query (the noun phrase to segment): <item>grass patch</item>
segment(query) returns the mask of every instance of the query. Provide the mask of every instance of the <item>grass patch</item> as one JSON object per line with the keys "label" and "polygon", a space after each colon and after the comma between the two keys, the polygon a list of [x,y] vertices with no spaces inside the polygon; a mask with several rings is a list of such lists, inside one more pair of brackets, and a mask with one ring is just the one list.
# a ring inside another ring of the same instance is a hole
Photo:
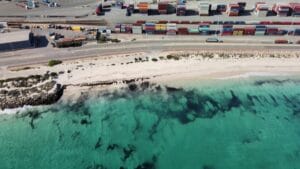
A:
{"label": "grass patch", "polygon": [[110,39],[111,42],[115,43],[119,43],[122,42],[118,39]]}
{"label": "grass patch", "polygon": [[60,60],[51,60],[48,62],[48,66],[52,67],[56,65],[60,64],[63,62]]}
{"label": "grass patch", "polygon": [[178,60],[181,58],[179,56],[171,55],[167,55],[167,57],[166,55],[167,59],[172,60],[170,59]]}
{"label": "grass patch", "polygon": [[32,69],[34,68],[30,67],[21,67],[19,68],[11,69],[11,71],[19,71]]}

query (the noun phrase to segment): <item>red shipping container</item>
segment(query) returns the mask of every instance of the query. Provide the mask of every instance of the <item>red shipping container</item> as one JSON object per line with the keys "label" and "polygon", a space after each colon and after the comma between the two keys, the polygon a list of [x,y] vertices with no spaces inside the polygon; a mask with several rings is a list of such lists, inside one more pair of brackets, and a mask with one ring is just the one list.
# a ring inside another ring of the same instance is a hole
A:
{"label": "red shipping container", "polygon": [[271,21],[260,21],[260,24],[263,25],[268,25],[272,24]]}
{"label": "red shipping container", "polygon": [[222,31],[221,36],[230,36],[234,33],[232,32],[223,32]]}
{"label": "red shipping container", "polygon": [[180,24],[190,24],[190,21],[181,21]]}
{"label": "red shipping container", "polygon": [[143,20],[139,20],[137,21],[136,22],[136,23],[141,24],[143,24],[147,22]]}
{"label": "red shipping container", "polygon": [[166,34],[169,35],[176,35],[176,30],[168,30]]}
{"label": "red shipping container", "polygon": [[167,24],[169,22],[165,20],[161,20],[157,23],[162,24]]}
{"label": "red shipping container", "polygon": [[189,33],[187,28],[183,27],[177,29],[179,30],[177,31],[179,35],[188,35]]}
{"label": "red shipping container", "polygon": [[160,14],[167,14],[168,3],[164,2],[160,2],[159,4],[158,2],[158,10]]}
{"label": "red shipping container", "polygon": [[194,21],[190,23],[193,24],[197,24],[197,25],[201,23],[200,21],[198,22],[199,21]]}
{"label": "red shipping container", "polygon": [[173,23],[180,24],[180,22],[178,21],[169,21],[169,23]]}
{"label": "red shipping container", "polygon": [[274,43],[279,44],[288,44],[288,40],[282,39],[278,39],[274,41],[276,42]]}
{"label": "red shipping container", "polygon": [[200,23],[207,24],[212,24],[212,21],[203,21]]}
{"label": "red shipping container", "polygon": [[244,29],[244,35],[254,35],[255,33],[255,28],[253,27],[247,27],[245,28]]}
{"label": "red shipping container", "polygon": [[268,28],[266,31],[266,35],[278,35],[278,28]]}

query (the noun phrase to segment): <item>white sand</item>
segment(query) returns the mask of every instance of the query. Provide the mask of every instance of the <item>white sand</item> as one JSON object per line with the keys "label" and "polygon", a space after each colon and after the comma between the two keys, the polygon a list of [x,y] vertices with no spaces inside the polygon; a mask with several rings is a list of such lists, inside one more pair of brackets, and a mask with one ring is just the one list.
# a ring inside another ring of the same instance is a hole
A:
{"label": "white sand", "polygon": [[[177,60],[167,60],[169,59],[160,60],[158,56],[166,56],[169,52],[160,53],[156,52],[151,53],[139,53],[128,55],[107,56],[106,58],[98,58],[70,61],[53,67],[43,66],[36,66],[36,68],[28,70],[17,71],[1,70],[1,74],[6,78],[12,77],[25,76],[33,74],[42,74],[47,71],[56,72],[64,71],[64,74],[59,76],[58,82],[67,85],[71,84],[76,85],[84,83],[90,83],[102,81],[114,81],[146,77],[152,79],[152,81],[165,81],[175,79],[179,80],[196,79],[216,79],[237,78],[253,76],[266,76],[289,75],[299,74],[300,70],[300,58],[295,57],[287,58],[268,58],[262,57],[240,58],[227,58],[229,59],[215,58],[211,59],[198,57],[194,56]],[[149,56],[149,61],[135,63],[135,58],[139,57],[144,58]],[[151,58],[158,58],[157,62],[152,61]],[[66,73],[69,69],[72,73]],[[125,63],[132,62],[129,64]]]}

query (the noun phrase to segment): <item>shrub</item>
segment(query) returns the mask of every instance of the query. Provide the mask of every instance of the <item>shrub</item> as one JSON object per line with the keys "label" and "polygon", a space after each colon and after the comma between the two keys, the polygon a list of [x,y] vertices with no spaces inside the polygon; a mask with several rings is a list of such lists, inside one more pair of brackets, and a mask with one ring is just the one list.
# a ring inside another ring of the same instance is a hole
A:
{"label": "shrub", "polygon": [[167,59],[171,59],[175,56],[172,55],[167,55]]}
{"label": "shrub", "polygon": [[47,65],[51,67],[62,63],[62,61],[60,60],[51,60],[47,63],[49,64]]}
{"label": "shrub", "polygon": [[165,58],[163,56],[159,56],[159,59],[162,60]]}
{"label": "shrub", "polygon": [[157,62],[159,60],[156,58],[152,58],[153,63],[154,62]]}
{"label": "shrub", "polygon": [[110,41],[115,43],[119,43],[121,41],[118,39],[111,39]]}

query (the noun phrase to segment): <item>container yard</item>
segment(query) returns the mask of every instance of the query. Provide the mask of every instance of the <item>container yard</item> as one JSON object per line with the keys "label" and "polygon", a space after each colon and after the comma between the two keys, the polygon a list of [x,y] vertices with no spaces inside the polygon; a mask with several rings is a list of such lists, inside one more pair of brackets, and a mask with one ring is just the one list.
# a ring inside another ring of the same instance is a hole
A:
{"label": "container yard", "polygon": [[[204,36],[252,36],[252,38],[263,36],[278,36],[297,37],[300,33],[300,21],[298,17],[300,13],[300,2],[286,1],[268,0],[260,2],[244,2],[233,0],[224,3],[218,0],[206,1],[186,1],[182,0],[176,1],[142,1],[138,0],[132,1],[116,1],[108,0],[79,2],[79,0],[73,4],[63,1],[57,3],[53,1],[42,1],[20,1],[16,2],[0,1],[0,17],[3,21],[0,24],[0,31],[3,33],[13,30],[38,28],[44,30],[47,34],[52,35],[50,39],[51,44],[55,47],[81,46],[86,41],[97,39],[97,34],[108,36],[111,34],[145,35],[162,35],[173,36],[177,35]],[[6,9],[12,9],[17,6],[14,13],[8,12],[2,13]],[[21,11],[20,4],[27,5],[28,9]],[[24,13],[21,20],[18,12]],[[36,42],[32,43],[38,46]]]}

